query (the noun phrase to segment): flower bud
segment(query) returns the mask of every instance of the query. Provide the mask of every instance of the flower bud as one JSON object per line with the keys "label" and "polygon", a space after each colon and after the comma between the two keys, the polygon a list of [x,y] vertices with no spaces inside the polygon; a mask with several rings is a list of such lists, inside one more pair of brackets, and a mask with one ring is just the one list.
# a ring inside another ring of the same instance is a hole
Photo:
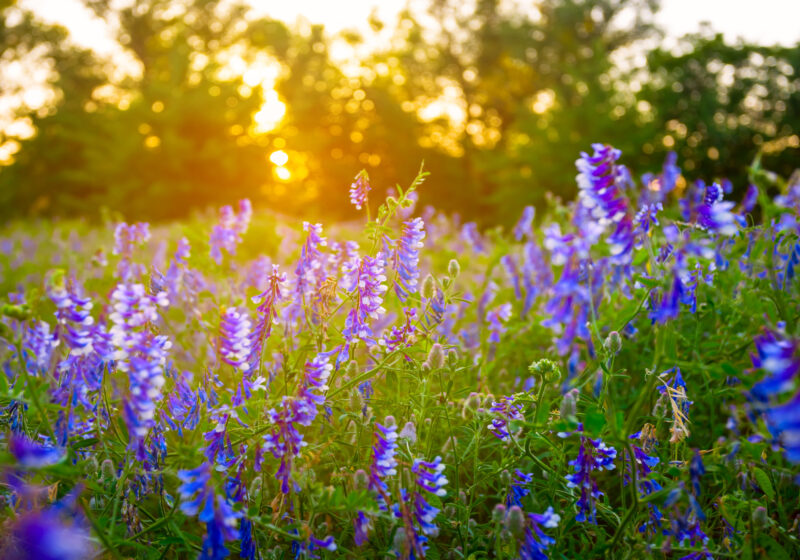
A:
{"label": "flower bud", "polygon": [[508,470],[504,469],[500,474],[500,480],[503,485],[509,485],[511,482],[511,476]]}
{"label": "flower bud", "polygon": [[432,369],[439,369],[444,366],[445,356],[444,350],[441,344],[435,343],[431,348],[427,357],[427,361]]}
{"label": "flower bud", "polygon": [[366,490],[368,486],[368,476],[366,472],[362,469],[358,469],[353,475],[353,485],[356,490]]}
{"label": "flower bud", "polygon": [[753,522],[756,527],[762,528],[766,526],[768,522],[768,518],[767,511],[763,506],[759,506],[754,510],[752,514],[752,518]]}
{"label": "flower bud", "polygon": [[260,499],[263,491],[263,480],[261,475],[254,477],[250,484],[249,491],[249,495],[251,500],[256,500]]}
{"label": "flower bud", "polygon": [[394,534],[393,541],[393,546],[395,551],[400,558],[406,558],[408,555],[408,545],[407,538],[404,527],[398,527]]}
{"label": "flower bud", "polygon": [[84,465],[84,474],[88,477],[93,478],[99,469],[96,457],[92,456]]}
{"label": "flower bud", "polygon": [[603,348],[610,354],[616,354],[620,351],[622,347],[622,343],[620,335],[617,331],[612,331],[605,340],[603,344]]}
{"label": "flower bud", "polygon": [[451,367],[455,367],[457,365],[459,357],[458,358],[458,353],[455,349],[451,348],[448,352],[447,355],[447,359],[448,363]]}
{"label": "flower bud", "polygon": [[426,299],[430,299],[434,296],[435,292],[435,282],[434,277],[429,273],[425,278],[422,284],[421,289],[421,295]]}
{"label": "flower bud", "polygon": [[363,396],[357,388],[353,388],[350,394],[350,404],[351,410],[358,410],[362,408],[364,404]]}
{"label": "flower bud", "polygon": [[537,376],[539,382],[555,382],[560,380],[561,376],[560,367],[553,361],[546,359],[542,359],[530,364],[529,370],[533,375]]}
{"label": "flower bud", "polygon": [[462,409],[462,418],[467,419],[475,414],[478,410],[481,405],[481,399],[479,394],[475,392],[471,392],[464,402]]}
{"label": "flower bud", "polygon": [[524,530],[525,522],[525,518],[524,513],[520,507],[515,505],[510,508],[505,518],[505,528],[513,535],[518,537],[521,536]]}
{"label": "flower bud", "polygon": [[395,419],[394,416],[389,415],[385,417],[384,422],[384,426],[387,427],[395,427],[397,424]]}
{"label": "flower bud", "polygon": [[345,374],[349,380],[353,379],[358,373],[358,364],[356,360],[351,360],[347,365],[345,372]]}
{"label": "flower bud", "polygon": [[417,439],[416,429],[414,423],[409,421],[405,425],[398,436],[407,440],[412,445],[416,443]]}
{"label": "flower bud", "polygon": [[457,278],[460,273],[461,268],[459,262],[455,259],[451,259],[449,262],[447,271],[449,276],[453,279]]}
{"label": "flower bud", "polygon": [[492,512],[492,520],[495,522],[501,522],[505,519],[506,513],[506,507],[502,504],[497,504],[494,508]]}
{"label": "flower bud", "polygon": [[561,418],[569,418],[577,416],[577,402],[579,394],[578,389],[572,389],[563,396],[560,408],[560,414]]}
{"label": "flower bud", "polygon": [[108,482],[116,480],[116,476],[114,466],[110,459],[105,459],[101,464],[101,480]]}

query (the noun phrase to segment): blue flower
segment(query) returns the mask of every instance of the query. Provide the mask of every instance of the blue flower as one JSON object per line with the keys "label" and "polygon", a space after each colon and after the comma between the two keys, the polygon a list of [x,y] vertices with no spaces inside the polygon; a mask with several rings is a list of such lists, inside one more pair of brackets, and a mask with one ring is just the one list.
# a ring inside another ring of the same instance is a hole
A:
{"label": "blue flower", "polygon": [[557,527],[560,521],[560,516],[554,513],[553,507],[549,507],[543,514],[528,513],[527,517],[527,521],[525,529],[525,537],[519,548],[519,555],[521,560],[547,560],[547,550],[551,545],[555,543],[555,539],[543,532],[542,528],[553,528]]}
{"label": "blue flower", "polygon": [[48,445],[39,444],[31,440],[24,435],[20,435],[12,432],[8,444],[8,449],[15,458],[19,466],[25,468],[39,468],[56,464],[62,460],[66,455],[65,449]]}
{"label": "blue flower", "polygon": [[200,521],[206,523],[206,534],[199,559],[221,559],[227,557],[228,551],[224,545],[226,541],[234,540],[239,537],[239,533],[236,529],[237,523],[242,514],[233,510],[225,497],[216,494],[211,481],[211,467],[207,462],[194,469],[177,471],[178,477],[183,483],[178,490],[182,500],[180,508],[185,515],[192,516],[197,515]]}
{"label": "blue flower", "polygon": [[510,507],[514,505],[522,507],[521,499],[529,494],[530,489],[525,487],[533,480],[533,474],[527,474],[518,469],[515,469],[514,476],[509,492],[506,498],[506,506]]}
{"label": "blue flower", "polygon": [[601,439],[592,439],[580,434],[581,443],[577,457],[568,464],[574,467],[575,473],[566,476],[568,488],[580,488],[580,496],[577,502],[578,510],[576,521],[596,524],[596,499],[603,495],[592,473],[596,470],[611,470],[615,468],[614,461],[618,452],[612,447],[608,447]]}
{"label": "blue flower", "polygon": [[736,233],[738,226],[737,220],[731,211],[734,206],[734,202],[723,201],[723,193],[722,188],[715,183],[706,187],[703,200],[698,209],[697,225],[711,232],[726,236],[730,236]]}
{"label": "blue flower", "polygon": [[800,368],[800,356],[798,356],[798,342],[786,336],[782,330],[775,331],[766,329],[764,333],[755,338],[756,354],[750,355],[754,368],[762,368],[767,374],[751,388],[751,393],[757,400],[766,402],[771,396],[778,395],[794,388],[794,381]]}

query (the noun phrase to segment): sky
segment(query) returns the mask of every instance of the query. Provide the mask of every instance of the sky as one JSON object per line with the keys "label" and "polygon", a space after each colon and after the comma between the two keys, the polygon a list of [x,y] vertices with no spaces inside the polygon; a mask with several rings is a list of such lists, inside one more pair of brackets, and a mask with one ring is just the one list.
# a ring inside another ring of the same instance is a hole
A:
{"label": "sky", "polygon": [[[779,43],[789,45],[800,42],[800,0],[687,0],[662,0],[662,8],[657,18],[666,30],[668,39],[674,39],[686,33],[696,31],[703,21],[711,22],[713,28],[722,32],[731,40],[741,37],[751,41],[766,44]],[[330,32],[356,28],[366,28],[368,15],[375,9],[382,20],[390,22],[406,4],[406,0],[346,0],[339,2],[328,0],[248,0],[257,13],[290,22],[302,17],[312,23],[323,23]],[[20,4],[32,8],[45,20],[62,24],[72,31],[76,41],[103,51],[113,51],[112,42],[104,30],[102,23],[98,21],[76,0],[20,0]]]}

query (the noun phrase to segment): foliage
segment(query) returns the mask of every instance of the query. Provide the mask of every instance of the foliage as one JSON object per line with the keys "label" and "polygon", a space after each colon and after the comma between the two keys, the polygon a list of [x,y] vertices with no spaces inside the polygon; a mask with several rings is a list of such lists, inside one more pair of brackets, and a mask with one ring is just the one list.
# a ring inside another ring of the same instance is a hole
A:
{"label": "foliage", "polygon": [[[738,197],[744,193],[747,177],[740,164],[761,154],[768,167],[788,176],[798,147],[798,48],[726,43],[708,30],[683,38],[676,49],[661,48],[661,31],[653,21],[659,5],[653,0],[546,0],[532,9],[522,2],[432,0],[388,23],[369,16],[370,31],[332,35],[319,25],[291,25],[254,15],[240,3],[215,0],[137,0],[129,5],[83,0],[108,25],[121,54],[108,59],[73,44],[64,29],[42,23],[22,6],[9,5],[3,10],[0,41],[6,54],[0,63],[48,69],[55,100],[39,108],[20,106],[19,118],[28,118],[36,134],[30,138],[1,137],[0,146],[17,146],[11,163],[0,168],[0,219],[54,215],[99,217],[97,208],[125,209],[128,219],[167,220],[242,197],[308,219],[351,219],[352,209],[337,188],[350,182],[353,169],[367,165],[376,187],[408,182],[421,159],[436,179],[423,193],[423,202],[489,225],[513,223],[521,203],[545,209],[547,191],[567,199],[576,192],[570,180],[573,156],[588,140],[607,139],[628,153],[636,167],[654,169],[670,149],[677,152],[684,166],[701,177],[730,180]],[[255,126],[266,102],[283,105],[286,111],[276,128],[266,131]],[[245,75],[272,66],[278,70],[274,85]],[[268,159],[279,150],[289,160],[284,167]],[[354,53],[345,62],[333,56],[334,49]],[[19,94],[3,83],[4,95]]]}
{"label": "foliage", "polygon": [[[7,227],[0,238],[3,303],[0,390],[3,557],[83,558],[90,554],[140,558],[399,557],[403,558],[756,557],[790,558],[798,555],[798,411],[800,348],[797,275],[800,184],[767,172],[756,161],[749,171],[753,184],[740,204],[727,201],[721,185],[691,182],[675,168],[641,184],[623,165],[619,150],[596,144],[577,161],[579,197],[537,219],[530,207],[513,230],[483,230],[426,207],[417,214],[415,196],[429,185],[422,170],[410,186],[385,202],[363,228],[308,224],[298,229],[242,203],[221,209],[218,218],[154,227],[110,221],[105,228],[46,223]],[[370,194],[368,174],[361,172],[352,198],[344,187],[337,195],[359,206]]]}

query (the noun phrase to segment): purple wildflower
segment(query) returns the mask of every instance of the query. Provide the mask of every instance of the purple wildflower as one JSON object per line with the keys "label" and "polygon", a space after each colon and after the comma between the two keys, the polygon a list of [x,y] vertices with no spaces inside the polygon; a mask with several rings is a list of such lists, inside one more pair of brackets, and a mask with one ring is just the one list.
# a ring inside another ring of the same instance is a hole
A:
{"label": "purple wildflower", "polygon": [[427,548],[428,537],[437,535],[439,530],[434,522],[440,510],[428,502],[423,491],[441,497],[447,495],[444,486],[449,482],[443,473],[445,465],[441,463],[441,458],[437,456],[433,461],[425,461],[418,458],[413,461],[411,470],[414,475],[415,488],[411,496],[404,488],[401,493],[402,500],[392,506],[395,516],[403,521],[406,539],[410,541],[412,557],[417,558],[424,558]]}
{"label": "purple wildflower", "polygon": [[357,210],[361,210],[367,203],[368,195],[371,189],[367,172],[364,170],[358,173],[350,188],[350,200]]}
{"label": "purple wildflower", "polygon": [[722,188],[715,183],[706,187],[703,200],[697,210],[698,214],[697,222],[698,226],[711,232],[726,236],[730,236],[736,233],[737,229],[737,222],[734,215],[731,211],[735,203],[728,201],[723,201],[723,193]]}
{"label": "purple wildflower", "polygon": [[633,241],[632,224],[628,211],[628,204],[619,187],[619,170],[615,163],[622,153],[608,145],[592,144],[594,152],[592,156],[584,152],[575,164],[579,172],[577,179],[581,204],[589,210],[591,216],[603,227],[613,223],[614,231],[609,235],[607,242],[610,246],[612,260],[618,264],[626,264],[630,262]]}
{"label": "purple wildflower", "polygon": [[252,298],[253,303],[259,304],[256,324],[251,335],[251,357],[250,370],[256,369],[261,363],[263,348],[271,333],[273,325],[278,324],[278,312],[277,305],[285,296],[286,274],[282,273],[277,265],[272,265],[272,270],[267,279],[267,289],[259,295]]}
{"label": "purple wildflower", "polygon": [[783,445],[786,459],[794,463],[800,463],[800,388],[786,403],[776,404],[778,397],[784,393],[795,389],[797,374],[800,369],[800,358],[798,358],[798,341],[787,336],[783,331],[783,324],[775,331],[767,330],[755,339],[756,353],[751,356],[754,367],[762,369],[766,372],[764,378],[753,386],[749,395],[755,402],[756,409],[763,411],[767,426],[773,437]]}
{"label": "purple wildflower", "polygon": [[405,302],[409,295],[417,292],[418,280],[420,275],[419,266],[419,251],[424,245],[425,232],[423,219],[418,217],[403,223],[401,236],[396,253],[396,267],[398,278],[395,284],[395,290],[401,302]]}
{"label": "purple wildflower", "polygon": [[519,556],[521,560],[547,560],[547,549],[553,544],[555,544],[555,540],[544,532],[541,528],[553,528],[557,527],[561,519],[559,515],[555,514],[552,507],[550,507],[542,514],[529,513],[527,516],[524,535],[524,540],[520,543],[519,550]]}
{"label": "purple wildflower", "polygon": [[210,255],[217,264],[221,264],[223,256],[223,250],[231,255],[235,254],[237,246],[242,240],[242,236],[247,232],[252,215],[252,209],[249,199],[239,200],[239,214],[235,212],[231,206],[220,207],[218,223],[213,227],[210,239]]}
{"label": "purple wildflower", "polygon": [[514,229],[514,238],[519,241],[526,237],[530,239],[533,235],[533,221],[535,217],[535,207],[531,206],[526,206],[523,210],[522,214]]}
{"label": "purple wildflower", "polygon": [[184,483],[180,486],[179,491],[182,501],[180,508],[183,513],[190,516],[197,515],[200,521],[206,523],[206,532],[200,557],[204,559],[221,559],[227,557],[228,551],[224,545],[225,541],[235,540],[239,537],[239,533],[236,529],[237,522],[242,514],[233,510],[225,497],[216,494],[211,481],[211,469],[209,463],[205,463],[195,469],[179,471],[178,478]]}
{"label": "purple wildflower", "polygon": [[533,474],[527,474],[516,468],[515,470],[510,490],[506,498],[506,507],[516,506],[522,506],[521,500],[530,493],[530,489],[526,487],[533,480]]}
{"label": "purple wildflower", "polygon": [[250,367],[249,361],[252,338],[251,329],[251,322],[246,315],[232,306],[223,310],[220,326],[219,341],[219,351],[223,361],[244,372],[248,371]]}
{"label": "purple wildflower", "polygon": [[489,330],[490,332],[489,341],[493,343],[499,343],[501,334],[502,334],[507,330],[503,323],[507,322],[511,315],[512,309],[510,303],[504,303],[486,313],[486,320],[489,324]]}
{"label": "purple wildflower", "polygon": [[2,554],[8,560],[81,560],[95,556],[95,552],[88,529],[76,519],[67,517],[62,509],[55,506],[45,510],[29,512],[18,517],[5,533]]}
{"label": "purple wildflower", "polygon": [[39,444],[31,440],[24,435],[12,433],[8,443],[8,449],[15,458],[19,466],[25,468],[39,468],[52,465],[61,461],[66,455],[66,451],[62,448]]}
{"label": "purple wildflower", "polygon": [[118,267],[118,276],[124,281],[128,281],[140,275],[144,272],[144,268],[140,265],[133,265],[132,260],[133,252],[136,246],[147,242],[150,238],[149,224],[142,222],[130,225],[123,222],[117,225],[114,232],[115,242],[113,250],[113,254],[121,257]]}
{"label": "purple wildflower", "polygon": [[509,429],[509,422],[511,421],[524,419],[522,412],[522,405],[515,403],[513,395],[503,397],[499,402],[494,401],[490,410],[495,416],[488,428],[497,438],[504,441],[509,438],[510,434]]}
{"label": "purple wildflower", "polygon": [[388,487],[384,479],[396,475],[398,463],[395,458],[398,437],[396,424],[393,418],[387,417],[385,426],[378,423],[375,424],[376,430],[374,434],[373,459],[370,467],[368,488],[377,494],[378,502],[382,509],[386,509],[386,498],[389,492]]}
{"label": "purple wildflower", "polygon": [[614,461],[618,452],[612,447],[608,447],[602,440],[589,438],[580,433],[581,443],[577,457],[568,464],[574,467],[575,473],[566,476],[568,488],[580,488],[580,496],[577,502],[578,510],[576,521],[596,524],[596,500],[604,494],[599,489],[597,482],[592,474],[593,471],[602,469],[611,470],[615,468]]}

